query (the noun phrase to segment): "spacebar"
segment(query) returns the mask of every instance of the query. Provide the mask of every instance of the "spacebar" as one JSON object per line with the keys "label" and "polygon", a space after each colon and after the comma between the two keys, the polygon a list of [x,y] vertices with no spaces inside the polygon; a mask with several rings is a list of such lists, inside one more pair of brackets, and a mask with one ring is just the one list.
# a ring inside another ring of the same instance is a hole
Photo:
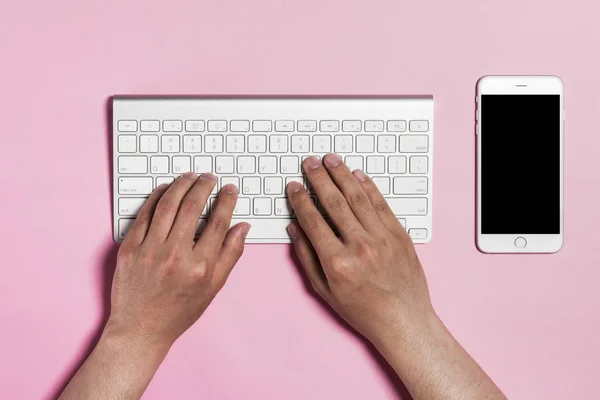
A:
{"label": "spacebar", "polygon": [[[246,239],[289,239],[289,235],[287,234],[286,227],[296,219],[289,218],[267,219],[263,218],[233,218],[231,221],[230,228],[240,223],[245,222],[250,223],[251,227]],[[207,220],[201,220],[204,224],[201,223],[199,227],[201,231]]]}

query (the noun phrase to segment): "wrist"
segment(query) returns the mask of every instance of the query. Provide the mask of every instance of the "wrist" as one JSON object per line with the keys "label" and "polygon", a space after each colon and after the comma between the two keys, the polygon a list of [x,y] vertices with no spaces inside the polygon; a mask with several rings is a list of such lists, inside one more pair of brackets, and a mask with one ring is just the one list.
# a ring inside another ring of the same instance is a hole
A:
{"label": "wrist", "polygon": [[167,341],[141,334],[123,325],[109,319],[103,331],[100,339],[100,343],[110,347],[114,350],[128,355],[132,359],[142,359],[148,362],[154,362],[160,364],[167,354],[172,344]]}
{"label": "wrist", "polygon": [[370,341],[383,353],[392,352],[396,352],[400,349],[414,346],[417,341],[421,341],[425,338],[435,338],[443,336],[447,332],[441,320],[432,308],[426,310],[422,310],[411,315],[399,312],[394,313],[388,320],[384,328],[379,330]]}

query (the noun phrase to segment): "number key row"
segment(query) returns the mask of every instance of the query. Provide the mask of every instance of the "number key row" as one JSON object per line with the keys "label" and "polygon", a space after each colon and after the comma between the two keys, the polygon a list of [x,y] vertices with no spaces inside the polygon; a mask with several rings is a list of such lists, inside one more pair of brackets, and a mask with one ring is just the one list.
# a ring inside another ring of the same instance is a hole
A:
{"label": "number key row", "polygon": [[[294,135],[290,136],[284,135],[251,135],[247,137],[243,135],[207,135],[203,137],[199,135],[161,135],[160,140],[158,135],[139,135],[139,152],[144,153],[159,153],[159,141],[161,153],[201,153],[204,138],[204,153],[211,153],[286,153],[290,151],[290,140],[292,153],[308,153],[312,151],[316,153],[328,153],[334,151],[341,154],[354,152],[363,153],[394,153],[398,151],[404,153],[425,153],[429,151],[429,141],[427,135],[401,135],[397,137],[393,135],[333,135]],[[137,143],[138,139],[137,135],[119,135],[118,140],[118,153],[136,153],[138,149]]]}

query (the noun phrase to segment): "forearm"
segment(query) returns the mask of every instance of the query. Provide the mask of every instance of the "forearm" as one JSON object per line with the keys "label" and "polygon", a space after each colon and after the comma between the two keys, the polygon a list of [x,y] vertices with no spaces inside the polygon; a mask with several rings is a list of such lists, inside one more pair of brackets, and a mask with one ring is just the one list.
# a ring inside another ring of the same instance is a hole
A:
{"label": "forearm", "polygon": [[375,342],[377,347],[399,376],[415,400],[424,399],[502,399],[506,398],[500,390],[487,375],[453,337],[436,315],[432,313],[430,317],[423,319],[419,323],[397,328],[397,333]]}
{"label": "forearm", "polygon": [[158,346],[144,343],[111,326],[107,325],[97,345],[91,354],[72,379],[58,400],[71,399],[139,399],[142,395],[167,353],[168,349]]}

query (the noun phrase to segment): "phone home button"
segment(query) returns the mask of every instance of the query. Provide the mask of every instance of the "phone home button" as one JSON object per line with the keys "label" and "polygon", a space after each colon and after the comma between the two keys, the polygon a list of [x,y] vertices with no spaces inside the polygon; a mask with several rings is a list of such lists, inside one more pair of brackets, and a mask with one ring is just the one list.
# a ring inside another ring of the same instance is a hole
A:
{"label": "phone home button", "polygon": [[521,237],[517,237],[519,238],[516,238],[514,243],[515,247],[520,248],[524,248],[527,246],[527,242],[525,238]]}

